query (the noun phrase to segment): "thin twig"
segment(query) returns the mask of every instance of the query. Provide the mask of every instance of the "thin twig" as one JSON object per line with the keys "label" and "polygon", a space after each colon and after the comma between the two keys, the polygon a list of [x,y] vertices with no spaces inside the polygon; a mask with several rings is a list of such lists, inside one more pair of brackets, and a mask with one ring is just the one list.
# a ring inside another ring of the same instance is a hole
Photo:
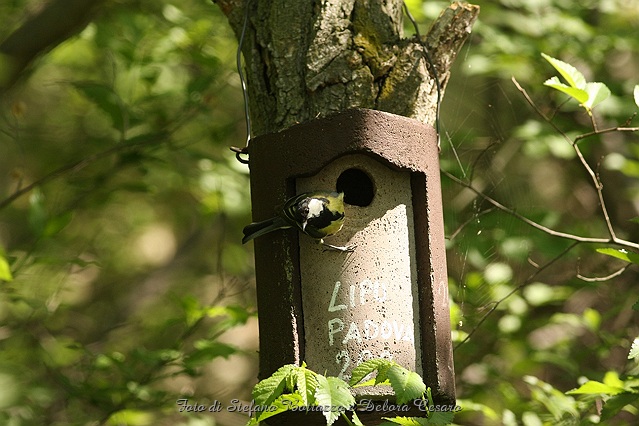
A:
{"label": "thin twig", "polygon": [[[446,171],[441,172],[455,182],[469,189],[477,195],[498,209],[511,215],[529,225],[549,235],[575,241],[571,245],[548,262],[541,266],[529,258],[529,263],[537,269],[529,277],[503,297],[492,304],[491,308],[484,315],[463,340],[456,344],[453,349],[457,349],[463,344],[474,334],[487,319],[503,302],[526,286],[542,272],[550,267],[579,244],[586,243],[613,244],[639,251],[639,244],[618,238],[615,233],[607,209],[602,190],[603,185],[599,177],[588,163],[576,142],[589,137],[617,131],[626,132],[634,132],[639,131],[639,127],[627,127],[631,121],[634,115],[622,126],[598,130],[595,119],[591,116],[593,131],[578,136],[572,139],[549,118],[545,115],[515,78],[511,80],[537,114],[541,117],[571,145],[580,161],[590,176],[597,192],[601,208],[610,238],[600,238],[584,237],[553,230],[529,219],[495,200],[472,186],[472,182],[467,182]],[[581,275],[577,270],[577,278],[589,282],[599,282],[609,280],[622,274],[631,265],[629,264],[605,277],[588,277]],[[466,221],[461,227],[465,226],[470,221]]]}
{"label": "thin twig", "polygon": [[607,281],[620,275],[625,272],[627,268],[628,268],[632,265],[630,263],[616,271],[606,276],[600,277],[587,277],[583,275],[582,275],[578,272],[576,276],[578,278],[584,281],[589,282],[602,282]]}
{"label": "thin twig", "polygon": [[[517,81],[513,76],[512,81],[532,108],[548,123],[557,131],[570,143],[583,166],[590,176],[598,195],[601,210],[612,242],[621,245],[626,245],[628,242],[618,239],[611,222],[603,194],[603,185],[598,177],[583,155],[576,141],[579,136],[573,140],[548,118],[539,108],[521,85]],[[598,130],[593,117],[592,119],[593,131],[586,135],[590,136],[599,134],[603,131]],[[630,243],[633,248],[639,248],[639,244]],[[582,139],[587,136],[581,136]]]}
{"label": "thin twig", "polygon": [[613,127],[594,131],[586,133],[576,136],[573,142],[576,143],[583,139],[590,137],[608,133],[615,132],[635,132],[639,131],[639,127],[629,127],[619,126],[617,127]]}
{"label": "thin twig", "polygon": [[634,243],[617,238],[606,238],[586,237],[557,231],[542,225],[529,219],[497,201],[474,187],[470,183],[466,182],[447,171],[442,170],[443,174],[455,182],[467,188],[486,201],[493,205],[498,209],[511,215],[529,225],[549,235],[584,243],[613,244],[634,249],[639,251],[639,244]]}
{"label": "thin twig", "polygon": [[69,172],[77,171],[85,167],[94,162],[118,153],[139,148],[148,145],[156,144],[158,140],[162,139],[167,136],[164,132],[136,142],[119,144],[111,148],[88,156],[80,160],[62,166],[28,185],[18,189],[9,196],[0,202],[0,210],[5,208],[18,198],[28,193],[34,189],[47,183]]}
{"label": "thin twig", "polygon": [[576,241],[552,259],[537,269],[519,285],[513,289],[502,298],[493,303],[493,306],[484,315],[467,335],[464,339],[455,345],[454,350],[458,349],[463,344],[470,339],[470,338],[496,309],[506,300],[530,283],[542,272],[549,268],[574,248],[582,242]]}

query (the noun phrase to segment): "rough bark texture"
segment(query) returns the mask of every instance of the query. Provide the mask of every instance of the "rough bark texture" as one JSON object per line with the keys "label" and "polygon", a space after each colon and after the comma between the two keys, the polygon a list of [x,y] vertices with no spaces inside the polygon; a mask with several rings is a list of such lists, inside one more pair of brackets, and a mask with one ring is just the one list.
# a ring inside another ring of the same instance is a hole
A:
{"label": "rough bark texture", "polygon": [[[402,0],[331,0],[301,1],[280,0],[216,0],[239,38],[243,26],[245,8],[248,1],[249,19],[243,49],[246,66],[253,131],[254,136],[278,131],[297,123],[307,121],[318,116],[357,107],[381,110],[417,119],[434,125],[437,94],[434,80],[423,55],[423,46],[418,40],[402,38]],[[458,2],[449,6],[433,24],[424,41],[437,70],[443,90],[448,80],[451,66],[479,13],[479,6]]]}

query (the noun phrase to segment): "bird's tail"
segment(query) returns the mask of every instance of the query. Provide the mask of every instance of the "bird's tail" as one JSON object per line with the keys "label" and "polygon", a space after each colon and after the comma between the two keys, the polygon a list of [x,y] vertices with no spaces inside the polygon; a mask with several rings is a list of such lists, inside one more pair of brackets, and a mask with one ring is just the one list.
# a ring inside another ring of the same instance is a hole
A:
{"label": "bird's tail", "polygon": [[278,229],[286,229],[292,226],[282,218],[278,216],[264,221],[252,223],[246,226],[243,230],[244,236],[242,240],[243,244],[255,238]]}

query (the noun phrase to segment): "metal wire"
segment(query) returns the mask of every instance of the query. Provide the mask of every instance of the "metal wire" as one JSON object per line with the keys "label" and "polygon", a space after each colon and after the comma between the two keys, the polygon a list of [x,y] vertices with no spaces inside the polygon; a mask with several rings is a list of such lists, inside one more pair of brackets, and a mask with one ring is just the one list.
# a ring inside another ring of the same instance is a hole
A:
{"label": "metal wire", "polygon": [[423,55],[429,66],[435,82],[437,93],[436,116],[435,121],[435,125],[438,141],[437,140],[438,149],[441,150],[440,123],[441,89],[441,86],[437,70],[434,64],[424,41],[422,41],[421,35],[416,21],[410,12],[405,2],[403,2],[403,8],[404,12],[412,24],[418,41],[423,48]]}
{"label": "metal wire", "polygon": [[236,158],[240,163],[247,164],[250,162],[241,157],[241,154],[248,154],[248,147],[251,140],[251,129],[252,129],[249,111],[248,95],[245,77],[242,68],[242,49],[248,24],[249,15],[251,0],[246,0],[246,4],[244,14],[243,24],[236,54],[236,64],[241,83],[244,105],[245,120],[247,137],[245,147],[241,149],[234,147],[230,149],[236,153]]}

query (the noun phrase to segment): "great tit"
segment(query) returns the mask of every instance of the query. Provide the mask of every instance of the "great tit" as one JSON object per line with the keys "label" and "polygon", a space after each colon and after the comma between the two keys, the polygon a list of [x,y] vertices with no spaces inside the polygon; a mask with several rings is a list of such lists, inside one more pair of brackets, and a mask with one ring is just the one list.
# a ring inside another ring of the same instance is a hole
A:
{"label": "great tit", "polygon": [[342,228],[344,221],[344,193],[321,191],[314,191],[301,194],[287,200],[276,217],[263,221],[249,224],[243,229],[244,237],[241,243],[245,243],[257,237],[276,230],[295,227],[304,233],[317,240],[327,248],[338,251],[353,251],[355,246],[335,246],[324,242],[322,238],[335,234]]}

